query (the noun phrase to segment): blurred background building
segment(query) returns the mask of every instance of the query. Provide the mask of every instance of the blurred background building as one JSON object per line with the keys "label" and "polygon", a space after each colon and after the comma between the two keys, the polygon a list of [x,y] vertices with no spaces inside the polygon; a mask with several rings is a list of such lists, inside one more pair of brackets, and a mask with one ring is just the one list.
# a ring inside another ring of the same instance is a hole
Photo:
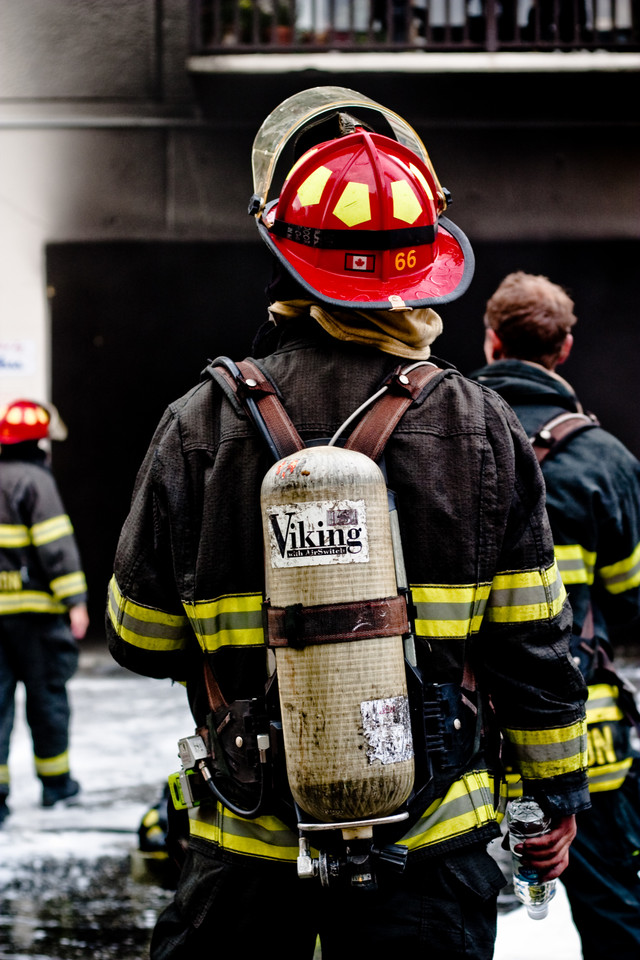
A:
{"label": "blurred background building", "polygon": [[435,349],[466,373],[482,363],[482,316],[485,301],[506,273],[518,268],[547,275],[570,290],[578,309],[577,345],[566,372],[587,405],[640,457],[640,419],[635,414],[640,330],[635,286],[640,258],[639,0],[271,0],[0,0],[0,402],[20,396],[54,400],[69,428],[69,439],[54,448],[54,465],[62,493],[77,530],[91,590],[93,632],[101,636],[102,611],[115,545],[141,457],[165,405],[191,387],[208,359],[220,353],[244,356],[266,311],[265,286],[271,263],[246,208],[252,192],[250,157],[252,140],[263,118],[286,96],[318,83],[350,86],[396,110],[415,126],[454,202],[452,217],[468,235],[476,251],[477,273],[467,296],[442,310],[446,330]]}

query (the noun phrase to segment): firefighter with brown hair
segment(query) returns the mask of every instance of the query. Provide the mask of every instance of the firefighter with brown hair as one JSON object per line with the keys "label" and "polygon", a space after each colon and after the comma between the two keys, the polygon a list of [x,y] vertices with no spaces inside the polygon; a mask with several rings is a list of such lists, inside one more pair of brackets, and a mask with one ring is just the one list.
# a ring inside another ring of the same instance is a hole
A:
{"label": "firefighter with brown hair", "polygon": [[485,354],[489,364],[471,376],[496,391],[513,407],[536,450],[544,475],[548,513],[555,542],[556,560],[573,609],[572,654],[590,686],[587,708],[591,809],[577,815],[577,833],[563,877],[585,960],[604,960],[614,946],[617,959],[634,960],[640,953],[640,759],[632,748],[629,735],[639,720],[633,693],[612,664],[611,630],[620,642],[632,638],[640,617],[640,464],[627,448],[585,412],[572,387],[557,371],[573,348],[574,304],[567,291],[547,278],[518,271],[506,276],[487,303],[485,317]]}
{"label": "firefighter with brown hair", "polygon": [[[350,89],[318,86],[295,95],[268,115],[254,142],[254,193],[249,208],[274,259],[267,325],[255,341],[251,363],[218,359],[189,394],[168,406],[136,480],[130,513],[121,533],[110,587],[106,631],[116,661],[139,674],[185,682],[196,731],[179,742],[183,766],[176,798],[189,808],[190,845],[174,901],[159,917],[150,948],[154,960],[228,953],[250,957],[270,949],[282,958],[312,957],[318,934],[324,960],[352,955],[489,959],[495,950],[497,893],[505,880],[486,848],[504,811],[499,738],[512,742],[528,787],[554,818],[551,834],[526,843],[526,856],[551,879],[565,868],[576,813],[588,806],[583,680],[569,656],[570,613],[553,554],[540,472],[527,439],[507,404],[430,354],[442,322],[435,309],[465,293],[474,269],[468,238],[444,215],[448,200],[419,137],[400,116]],[[357,789],[352,764],[384,802],[397,771],[416,770],[405,794],[388,812],[346,816]],[[396,499],[400,548],[395,542],[393,584],[376,593],[378,528],[392,529],[385,478]],[[350,464],[322,495],[314,493],[320,462]],[[299,783],[299,755],[316,757],[303,782],[325,813],[312,810]],[[371,414],[379,418],[367,437],[375,444],[379,424],[387,444],[369,458],[361,444]],[[361,470],[383,495],[375,504],[357,491]],[[275,200],[268,195],[282,159],[289,171]],[[336,596],[319,602],[317,586],[333,574]],[[386,693],[396,670],[398,643],[405,656],[399,686]],[[297,600],[275,599],[283,581],[297,584]],[[370,593],[345,600],[354,582],[364,581]],[[344,715],[350,727],[344,741],[333,734]],[[320,710],[320,689],[333,699],[333,711]],[[326,783],[323,762],[339,775]],[[354,706],[349,698],[355,686],[364,691]]]}
{"label": "firefighter with brown hair", "polygon": [[88,630],[87,587],[71,522],[65,510],[41,441],[65,439],[66,429],[54,407],[29,400],[16,400],[0,408],[0,824],[10,812],[7,803],[10,786],[8,759],[17,683],[23,683],[26,695],[26,715],[33,742],[35,770],[42,784],[42,805],[47,808],[76,797],[81,787],[71,776],[69,764],[69,706],[66,685],[78,666],[78,643]]}

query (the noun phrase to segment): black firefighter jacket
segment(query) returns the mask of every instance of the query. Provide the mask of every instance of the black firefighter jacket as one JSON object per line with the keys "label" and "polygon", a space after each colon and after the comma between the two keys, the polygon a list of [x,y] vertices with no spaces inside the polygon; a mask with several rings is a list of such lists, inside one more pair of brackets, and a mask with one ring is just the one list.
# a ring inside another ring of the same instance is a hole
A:
{"label": "black firefighter jacket", "polygon": [[[632,693],[624,690],[622,681],[610,672],[610,632],[615,626],[619,637],[640,619],[640,463],[618,439],[596,424],[561,441],[541,463],[545,481],[547,507],[554,539],[556,560],[573,609],[574,623],[572,650],[590,686],[587,704],[590,791],[595,792],[614,790],[622,786],[633,760],[626,714],[634,709]],[[583,410],[569,383],[537,365],[511,359],[494,362],[471,376],[496,391],[513,407],[529,437],[534,437],[545,423],[563,413]],[[597,649],[598,645],[605,650],[605,661]]]}
{"label": "black firefighter jacket", "polygon": [[[384,452],[389,483],[398,496],[405,561],[413,595],[419,666],[430,681],[462,688],[465,666],[471,667],[485,702],[490,699],[502,734],[512,743],[526,784],[557,813],[574,813],[588,805],[583,681],[569,654],[571,616],[555,561],[544,505],[542,477],[528,441],[511,410],[494,394],[448,368],[433,380],[396,429]],[[265,653],[261,614],[264,584],[262,536],[259,502],[261,480],[273,461],[251,424],[207,375],[200,384],[168,408],[157,429],[137,479],[130,512],[122,531],[109,590],[107,628],[112,654],[119,663],[140,674],[186,682],[196,725],[202,725],[206,708],[201,655],[208,657],[227,701],[260,696],[265,682]],[[276,351],[259,362],[279,386],[286,409],[304,439],[330,436],[402,360],[310,332],[286,335]],[[498,833],[500,776],[495,749],[475,748],[476,712],[457,701],[456,746],[436,774],[427,800],[401,841],[414,859],[485,841]],[[296,862],[298,835],[270,811],[252,820],[240,817],[218,803],[190,810],[190,835],[218,845],[227,853]]]}
{"label": "black firefighter jacket", "polygon": [[44,455],[30,442],[5,447],[0,458],[0,615],[19,615],[27,613],[61,614],[74,604],[87,601],[87,586],[72,525],[62,503],[54,477],[46,464]]}

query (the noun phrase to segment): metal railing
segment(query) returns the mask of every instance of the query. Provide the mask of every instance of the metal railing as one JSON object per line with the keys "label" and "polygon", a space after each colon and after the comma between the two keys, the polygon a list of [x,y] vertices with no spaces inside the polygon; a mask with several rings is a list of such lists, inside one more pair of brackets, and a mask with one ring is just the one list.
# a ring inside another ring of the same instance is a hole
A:
{"label": "metal railing", "polygon": [[584,50],[635,51],[640,49],[640,0],[191,0],[192,33],[191,51],[194,55],[248,52],[314,52],[336,50],[352,52],[422,49],[436,51],[476,50],[484,51],[515,50]]}

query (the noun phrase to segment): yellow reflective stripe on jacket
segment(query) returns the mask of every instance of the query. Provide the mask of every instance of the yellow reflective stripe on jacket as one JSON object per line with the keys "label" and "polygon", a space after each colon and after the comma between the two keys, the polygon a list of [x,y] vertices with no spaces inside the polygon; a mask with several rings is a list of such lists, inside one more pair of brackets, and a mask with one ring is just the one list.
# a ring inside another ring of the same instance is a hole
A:
{"label": "yellow reflective stripe on jacket", "polygon": [[416,611],[415,626],[416,634],[423,637],[450,637],[463,638],[479,630],[485,610],[490,591],[490,584],[476,585],[416,585],[411,587],[412,596]]}
{"label": "yellow reflective stripe on jacket", "polygon": [[260,592],[249,594],[226,595],[211,601],[200,601],[193,603],[183,603],[192,627],[203,650],[209,652],[214,652],[225,646],[262,646],[264,642],[262,619],[263,596]]}
{"label": "yellow reflective stripe on jacket", "polygon": [[558,571],[556,561],[546,570],[535,570],[524,572],[497,574],[494,578],[491,592],[488,603],[487,614],[489,621],[504,623],[517,623],[551,619],[560,613],[566,596],[566,592]]}
{"label": "yellow reflective stripe on jacket", "polygon": [[640,544],[638,544],[630,557],[611,565],[599,568],[599,574],[607,591],[613,594],[618,594],[640,585]]}
{"label": "yellow reflective stripe on jacket", "polygon": [[[498,815],[493,803],[494,778],[485,770],[468,773],[450,787],[445,797],[435,801],[416,824],[398,843],[412,850],[417,850],[470,832],[496,820]],[[299,852],[297,835],[276,817],[264,816],[251,820],[238,817],[219,804],[195,808],[189,811],[190,835],[219,845],[228,852],[281,861],[295,861]]]}
{"label": "yellow reflective stripe on jacket", "polygon": [[200,806],[189,811],[190,835],[212,842],[220,846],[226,851],[267,859],[282,861],[296,861],[299,851],[298,836],[277,818],[272,816],[263,816],[250,820],[238,817],[220,804],[216,806]]}
{"label": "yellow reflective stripe on jacket", "polygon": [[578,544],[560,545],[556,544],[554,550],[557,563],[562,580],[565,585],[582,583],[590,585],[593,583],[596,560],[596,553],[588,551]]}
{"label": "yellow reflective stripe on jacket", "polygon": [[408,847],[410,851],[427,847],[468,833],[496,820],[496,810],[494,804],[493,777],[485,770],[465,774],[461,779],[453,783],[444,797],[434,801],[416,824],[398,843]]}
{"label": "yellow reflective stripe on jacket", "polygon": [[9,768],[7,764],[0,764],[0,784],[6,785],[10,783]]}
{"label": "yellow reflective stripe on jacket", "polygon": [[150,651],[170,652],[182,649],[186,645],[188,622],[187,616],[171,614],[162,610],[138,604],[121,594],[116,579],[112,576],[108,591],[108,615],[115,631],[120,638],[133,646]]}
{"label": "yellow reflective stripe on jacket", "polygon": [[66,514],[57,516],[33,525],[30,530],[32,543],[37,547],[40,547],[66,536],[73,534],[73,528],[69,517]]}
{"label": "yellow reflective stripe on jacket", "polygon": [[42,777],[51,776],[58,776],[69,772],[69,755],[68,750],[54,757],[45,759],[37,757],[34,758],[35,764],[35,768],[37,775]]}
{"label": "yellow reflective stripe on jacket", "polygon": [[618,789],[622,786],[633,761],[633,757],[629,757],[614,763],[598,766],[590,767],[588,771],[589,783],[589,792],[603,792]]}
{"label": "yellow reflective stripe on jacket", "polygon": [[31,540],[28,528],[23,525],[18,525],[0,524],[0,548],[5,548],[14,549],[31,545]]}
{"label": "yellow reflective stripe on jacket", "polygon": [[532,779],[548,778],[587,768],[587,748],[586,721],[581,720],[566,727],[541,730],[525,730],[508,727],[505,732],[516,752],[518,768],[525,779]]}
{"label": "yellow reflective stripe on jacket", "polygon": [[51,591],[56,597],[63,598],[85,593],[87,590],[87,585],[84,573],[81,571],[77,571],[52,580],[50,584]]}
{"label": "yellow reflective stripe on jacket", "polygon": [[619,691],[617,687],[606,684],[594,684],[588,686],[588,697],[586,705],[587,724],[605,721],[618,721],[623,719],[623,715],[617,703]]}
{"label": "yellow reflective stripe on jacket", "polygon": [[65,604],[57,601],[47,592],[33,591],[17,591],[4,593],[0,592],[0,615],[7,615],[27,613],[38,613],[61,614],[67,611]]}

